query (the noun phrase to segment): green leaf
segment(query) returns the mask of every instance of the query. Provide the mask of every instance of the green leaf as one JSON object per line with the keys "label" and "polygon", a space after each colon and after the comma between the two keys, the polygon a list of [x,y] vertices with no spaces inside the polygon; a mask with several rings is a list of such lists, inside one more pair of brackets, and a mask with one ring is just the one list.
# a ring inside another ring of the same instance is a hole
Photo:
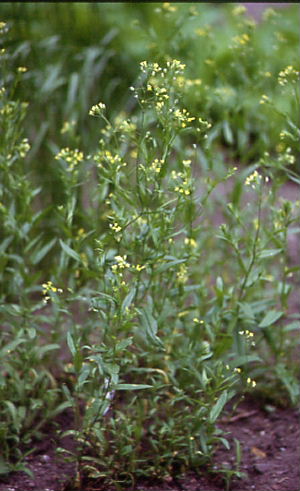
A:
{"label": "green leaf", "polygon": [[295,330],[299,330],[300,328],[300,322],[298,321],[294,321],[290,323],[285,326],[283,330],[285,331],[283,332],[287,332]]}
{"label": "green leaf", "polygon": [[156,272],[159,273],[163,272],[179,264],[186,262],[186,259],[174,259],[176,260],[172,260],[157,267]]}
{"label": "green leaf", "polygon": [[39,263],[46,255],[49,252],[56,242],[56,238],[55,238],[52,240],[40,249],[32,254],[30,259],[31,259],[32,264],[35,265]]}
{"label": "green leaf", "polygon": [[136,390],[152,388],[153,386],[145,384],[117,384],[113,386],[114,391],[115,390]]}
{"label": "green leaf", "polygon": [[126,309],[126,308],[130,306],[135,296],[136,292],[136,288],[135,287],[131,289],[131,290],[127,295],[123,301],[121,307],[121,312],[123,313]]}
{"label": "green leaf", "polygon": [[159,346],[160,348],[164,348],[164,346],[162,342],[158,336],[156,335],[157,333],[158,327],[157,320],[155,319],[150,311],[150,307],[148,306],[140,310],[139,311],[139,312],[141,316],[141,320],[147,336],[150,342],[156,346]]}
{"label": "green leaf", "polygon": [[242,355],[234,358],[234,360],[230,361],[230,364],[231,368],[239,367],[240,366],[253,362],[261,362],[262,360],[258,355],[252,354],[254,355]]}
{"label": "green leaf", "polygon": [[239,305],[241,309],[241,311],[243,315],[244,320],[246,320],[252,323],[256,322],[255,321],[255,315],[252,308],[251,304],[250,304],[246,302],[240,302]]}
{"label": "green leaf", "polygon": [[71,352],[73,357],[76,355],[76,351],[77,351],[71,334],[70,333],[69,331],[67,334],[67,343],[69,348]]}
{"label": "green leaf", "polygon": [[81,259],[78,253],[76,252],[71,248],[63,241],[60,238],[59,240],[60,244],[63,250],[66,254],[74,259],[79,262],[81,262]]}
{"label": "green leaf", "polygon": [[11,469],[8,463],[6,463],[4,459],[0,455],[0,475],[4,475],[9,473],[11,470]]}
{"label": "green leaf", "polygon": [[40,348],[38,352],[40,357],[44,355],[46,353],[50,351],[59,349],[60,347],[60,345],[58,344],[52,343],[54,344],[48,344]]}
{"label": "green leaf", "polygon": [[223,123],[223,132],[224,138],[227,144],[232,144],[234,140],[233,141],[233,136],[231,128],[227,120],[224,120]]}
{"label": "green leaf", "polygon": [[118,341],[115,347],[115,352],[120,352],[122,351],[132,344],[133,340],[132,338],[127,338],[120,341]]}
{"label": "green leaf", "polygon": [[272,310],[268,312],[262,320],[259,325],[260,328],[264,328],[269,326],[275,323],[283,314],[283,312],[275,311],[276,310]]}
{"label": "green leaf", "polygon": [[272,257],[282,252],[282,248],[277,248],[279,249],[267,249],[260,252],[259,257],[262,258]]}
{"label": "green leaf", "polygon": [[224,391],[221,395],[216,403],[212,408],[209,414],[209,422],[211,423],[215,423],[223,408],[227,401],[227,391]]}
{"label": "green leaf", "polygon": [[0,358],[4,357],[5,356],[10,355],[11,352],[14,351],[17,346],[25,342],[25,339],[17,339],[15,340],[1,348],[0,353]]}

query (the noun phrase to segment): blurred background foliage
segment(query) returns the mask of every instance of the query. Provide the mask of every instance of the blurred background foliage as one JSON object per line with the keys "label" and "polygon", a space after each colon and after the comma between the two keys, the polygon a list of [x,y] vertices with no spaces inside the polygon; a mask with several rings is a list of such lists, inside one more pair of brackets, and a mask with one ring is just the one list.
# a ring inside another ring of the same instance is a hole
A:
{"label": "blurred background foliage", "polygon": [[[191,114],[209,120],[213,126],[208,143],[217,162],[251,164],[267,150],[271,154],[284,151],[288,145],[294,153],[299,151],[299,141],[295,138],[282,143],[279,136],[288,119],[298,128],[300,115],[293,110],[295,94],[290,90],[284,90],[278,83],[278,73],[289,65],[298,66],[299,46],[298,6],[266,11],[260,23],[256,22],[237,4],[185,3],[40,3],[2,2],[0,8],[0,16],[9,28],[2,44],[7,50],[5,85],[13,87],[14,98],[29,102],[24,127],[31,149],[26,158],[25,167],[36,186],[42,186],[43,191],[36,199],[39,208],[44,209],[47,205],[64,203],[67,191],[62,182],[59,166],[53,164],[54,155],[64,146],[78,147],[86,154],[93,152],[97,146],[101,130],[88,114],[90,107],[100,101],[106,104],[110,121],[118,117],[129,117],[134,114],[137,103],[128,87],[136,85],[140,62],[145,59],[164,64],[169,58],[175,58],[186,64],[186,75],[183,79],[182,101]],[[50,238],[56,236],[54,220],[49,216],[43,220],[44,234]],[[15,73],[19,66],[27,67],[26,73],[22,73],[22,83],[15,83]],[[270,104],[260,105],[262,94],[268,95]]]}
{"label": "blurred background foliage", "polygon": [[187,75],[191,80],[200,79],[201,83],[187,96],[190,111],[211,119],[215,126],[215,138],[234,150],[239,160],[250,161],[262,145],[268,150],[276,145],[280,120],[268,111],[258,111],[261,91],[269,90],[268,95],[281,110],[291,111],[291,95],[283,96],[278,89],[277,74],[288,65],[297,65],[299,57],[298,5],[267,13],[258,25],[247,15],[232,15],[235,4],[183,3],[176,4],[148,3],[39,3],[3,2],[0,9],[2,19],[10,24],[9,45],[15,49],[15,57],[29,68],[22,86],[22,94],[30,103],[27,126],[33,147],[30,156],[41,167],[64,142],[64,135],[59,133],[65,121],[75,121],[76,131],[80,134],[84,147],[90,150],[97,144],[97,133],[88,115],[89,106],[102,100],[114,115],[122,109],[132,110],[128,89],[136,80],[140,61],[146,59],[160,63],[169,57],[178,59],[187,65]]}

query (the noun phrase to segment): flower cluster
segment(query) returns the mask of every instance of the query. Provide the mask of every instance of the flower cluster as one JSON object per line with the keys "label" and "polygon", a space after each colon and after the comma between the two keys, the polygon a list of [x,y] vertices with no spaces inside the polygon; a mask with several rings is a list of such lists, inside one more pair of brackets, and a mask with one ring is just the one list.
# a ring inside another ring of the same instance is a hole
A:
{"label": "flower cluster", "polygon": [[251,339],[251,345],[254,346],[255,346],[255,342],[253,341],[254,335],[254,333],[248,330],[241,330],[240,332],[239,330],[239,335],[244,336],[246,339],[250,341]]}
{"label": "flower cluster", "polygon": [[130,267],[130,265],[127,261],[127,255],[122,256],[116,255],[118,256],[115,256],[116,263],[112,265],[112,271],[115,273],[119,272],[119,271]]}
{"label": "flower cluster", "polygon": [[212,124],[205,120],[200,117],[201,118],[198,118],[199,125],[196,129],[197,132],[202,134],[203,135],[204,133],[204,138],[207,138],[207,133],[206,133],[212,126]]}
{"label": "flower cluster", "polygon": [[92,106],[89,112],[89,115],[94,116],[102,116],[106,108],[106,106],[104,103],[100,102],[97,104]]}
{"label": "flower cluster", "polygon": [[285,152],[280,155],[279,154],[278,160],[279,162],[285,164],[292,165],[294,164],[296,160],[294,155],[291,154],[291,148],[289,147],[287,147],[285,151]]}
{"label": "flower cluster", "polygon": [[163,159],[157,160],[159,159],[155,159],[151,164],[150,169],[155,173],[159,174],[162,167],[165,161]]}
{"label": "flower cluster", "polygon": [[183,108],[182,110],[179,109],[171,110],[173,118],[175,122],[176,126],[178,126],[182,128],[185,128],[188,124],[196,119],[195,117],[190,116],[190,113],[186,110],[188,109]]}
{"label": "flower cluster", "polygon": [[42,292],[44,296],[43,302],[46,303],[50,300],[49,292],[56,293],[61,293],[64,291],[60,288],[58,288],[53,285],[52,281],[47,281],[49,282],[45,283],[42,284],[43,290]]}
{"label": "flower cluster", "polygon": [[55,157],[56,160],[64,160],[68,165],[67,172],[72,172],[83,159],[84,157],[83,153],[77,149],[72,150],[68,147],[61,149],[60,151]]}
{"label": "flower cluster", "polygon": [[247,45],[250,41],[250,36],[246,33],[240,35],[232,37],[233,45],[234,47],[238,47]]}
{"label": "flower cluster", "polygon": [[126,162],[122,162],[122,161],[121,157],[117,154],[113,154],[108,150],[103,150],[105,151],[101,151],[94,155],[94,158],[97,163],[98,168],[104,168],[103,164],[105,163],[109,165],[109,166],[113,166],[115,167],[117,171],[121,169],[121,167],[125,167],[127,164]]}
{"label": "flower cluster", "polygon": [[27,138],[24,138],[18,146],[18,151],[21,158],[23,158],[26,156],[30,149],[31,148]]}
{"label": "flower cluster", "polygon": [[246,186],[251,186],[254,190],[256,187],[261,181],[262,176],[255,170],[251,175],[246,178],[245,183]]}
{"label": "flower cluster", "polygon": [[191,179],[187,177],[186,178],[182,172],[177,172],[173,170],[171,174],[172,178],[179,183],[175,186],[174,191],[179,193],[182,195],[188,196],[191,195],[192,191],[192,186]]}
{"label": "flower cluster", "polygon": [[113,231],[117,233],[121,231],[122,229],[122,228],[117,222],[113,222],[115,223],[109,224],[109,226]]}
{"label": "flower cluster", "polygon": [[294,66],[288,65],[284,70],[280,71],[278,77],[278,81],[279,85],[284,86],[288,84],[289,83],[297,83],[299,80],[299,71],[295,70]]}
{"label": "flower cluster", "polygon": [[177,283],[180,284],[185,284],[188,280],[187,269],[186,265],[182,264],[181,264],[179,268],[179,270],[176,274]]}

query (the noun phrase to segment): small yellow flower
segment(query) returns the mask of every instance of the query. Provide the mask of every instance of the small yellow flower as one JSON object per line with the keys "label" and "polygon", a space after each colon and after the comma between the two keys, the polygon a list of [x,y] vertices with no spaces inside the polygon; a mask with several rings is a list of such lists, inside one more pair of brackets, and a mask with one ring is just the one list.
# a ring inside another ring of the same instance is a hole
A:
{"label": "small yellow flower", "polygon": [[172,4],[168,2],[164,2],[162,5],[163,9],[169,12],[175,12],[177,9],[177,7],[170,5]]}
{"label": "small yellow flower", "polygon": [[117,262],[117,267],[118,269],[122,269],[129,268],[130,266],[126,259],[127,259],[127,255],[121,256],[118,255],[114,257]]}
{"label": "small yellow flower", "polygon": [[184,284],[186,283],[188,279],[187,272],[187,267],[184,265],[180,265],[179,272],[178,271],[176,275],[177,277],[177,282],[180,284]]}
{"label": "small yellow flower", "polygon": [[250,38],[248,34],[246,33],[241,34],[243,35],[238,35],[233,37],[232,40],[234,44],[235,47],[242,46],[244,46],[250,42]]}
{"label": "small yellow flower", "polygon": [[298,82],[299,78],[299,71],[297,71],[292,65],[288,65],[284,70],[280,71],[278,77],[278,81],[279,85],[284,86],[288,84],[290,81],[290,83],[294,83]]}
{"label": "small yellow flower", "polygon": [[254,190],[256,186],[256,185],[260,183],[261,179],[261,175],[255,170],[251,175],[246,178],[245,183],[246,186],[251,186]]}
{"label": "small yellow flower", "polygon": [[185,238],[184,242],[185,244],[194,248],[197,247],[197,241],[196,243],[195,239],[191,238]]}
{"label": "small yellow flower", "polygon": [[19,73],[24,73],[28,71],[28,68],[23,66],[19,66],[17,70]]}
{"label": "small yellow flower", "polygon": [[121,231],[122,229],[122,227],[116,222],[112,223],[114,224],[109,224],[109,227],[114,231],[117,233]]}
{"label": "small yellow flower", "polygon": [[83,161],[84,157],[83,153],[77,149],[71,150],[71,149],[67,147],[60,150],[60,151],[55,157],[56,160],[64,160],[68,165],[67,172],[72,172],[77,166],[81,161]]}
{"label": "small yellow flower", "polygon": [[270,98],[266,95],[264,93],[261,97],[260,101],[258,102],[261,104],[269,103],[270,102]]}
{"label": "small yellow flower", "polygon": [[49,292],[56,293],[61,293],[64,291],[60,288],[58,288],[53,285],[52,281],[47,281],[49,282],[45,283],[42,284],[43,290],[42,292],[44,296],[44,303],[47,303],[50,299]]}

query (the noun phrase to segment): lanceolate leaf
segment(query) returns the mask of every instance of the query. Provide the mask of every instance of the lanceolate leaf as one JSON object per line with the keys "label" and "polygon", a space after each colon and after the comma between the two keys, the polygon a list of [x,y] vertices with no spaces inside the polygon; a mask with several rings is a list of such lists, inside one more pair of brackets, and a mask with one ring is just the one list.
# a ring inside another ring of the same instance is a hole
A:
{"label": "lanceolate leaf", "polygon": [[275,323],[283,314],[283,312],[272,310],[268,312],[262,320],[259,325],[259,327],[264,328],[269,326]]}
{"label": "lanceolate leaf", "polygon": [[59,240],[60,244],[62,248],[66,254],[74,259],[79,262],[81,262],[81,259],[78,253],[68,246],[65,242],[60,239]]}
{"label": "lanceolate leaf", "polygon": [[222,410],[227,401],[227,391],[224,391],[221,395],[216,403],[212,408],[209,415],[209,419],[210,423],[214,423],[216,421]]}

